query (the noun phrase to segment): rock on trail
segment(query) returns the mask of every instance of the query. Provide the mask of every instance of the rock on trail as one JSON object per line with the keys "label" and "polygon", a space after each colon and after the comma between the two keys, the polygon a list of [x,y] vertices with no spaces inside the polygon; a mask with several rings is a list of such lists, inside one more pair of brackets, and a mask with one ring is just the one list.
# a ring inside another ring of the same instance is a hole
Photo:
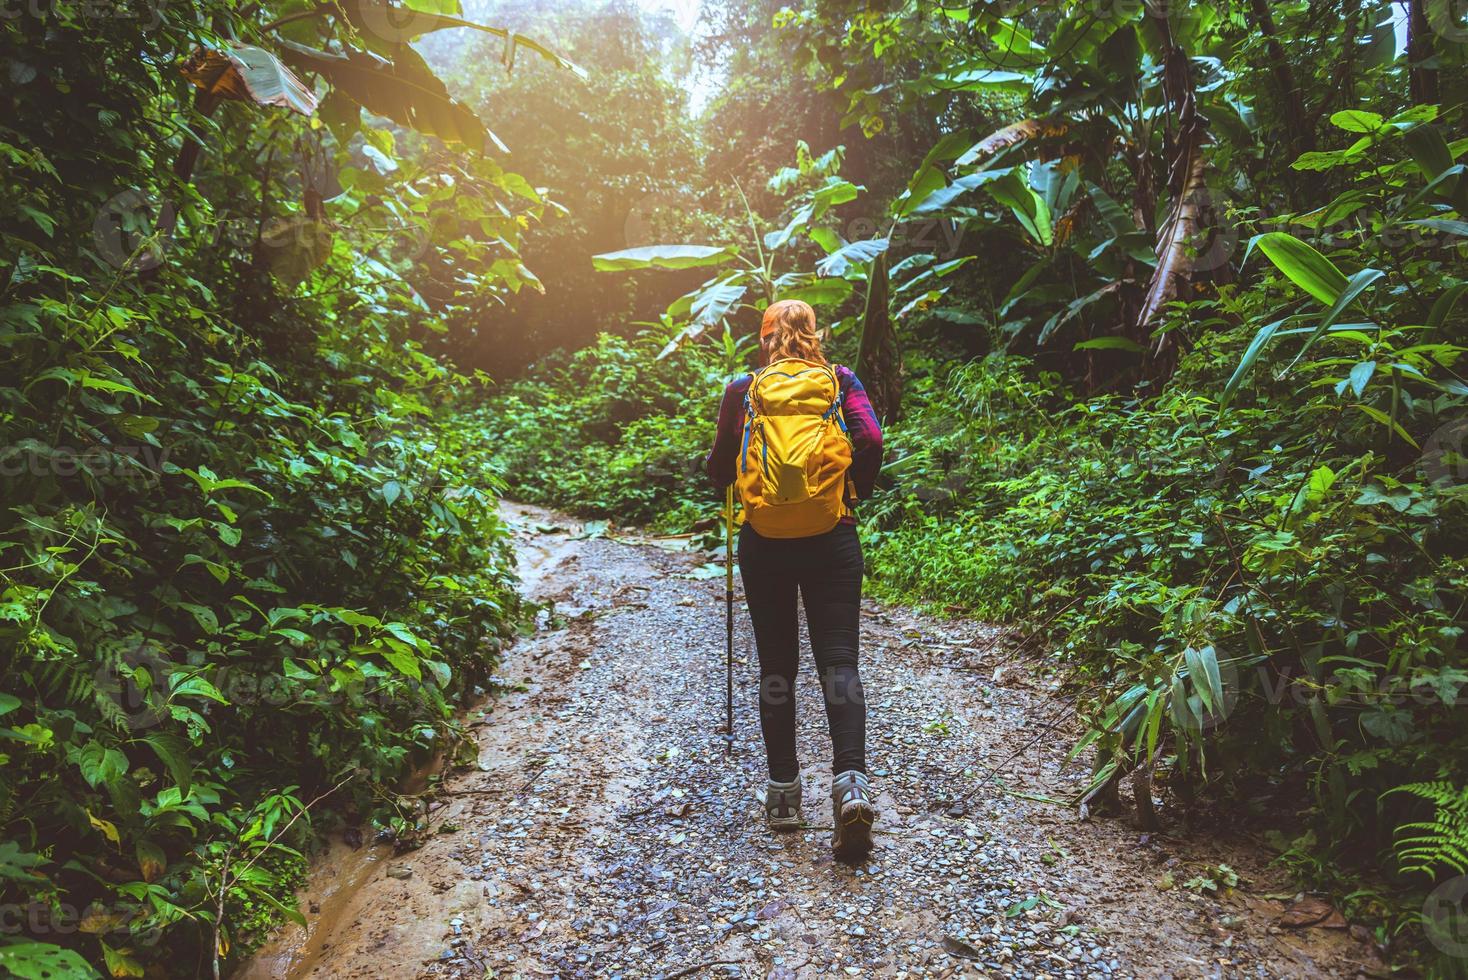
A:
{"label": "rock on trail", "polygon": [[707,556],[633,533],[581,536],[579,522],[536,508],[506,503],[530,597],[555,604],[536,635],[513,646],[498,674],[510,688],[487,704],[476,733],[479,765],[446,774],[430,807],[428,842],[408,854],[335,842],[316,863],[301,902],[309,925],[282,929],[237,975],[248,978],[595,977],[1025,976],[1030,977],[1300,977],[1373,975],[1383,970],[1370,948],[1342,928],[1282,928],[1289,888],[1262,851],[1219,826],[1184,837],[1140,833],[1124,818],[1081,821],[1073,809],[1047,801],[1070,796],[1087,781],[1086,762],[1067,763],[1068,708],[1035,662],[1003,653],[1002,630],[965,620],[930,621],[903,607],[865,603],[862,670],[868,699],[869,760],[880,813],[874,855],[859,869],[835,864],[829,851],[829,746],[814,668],[805,649],[799,706],[808,831],[778,837],[765,829],[758,794],[765,778],[755,710],[757,677],[747,615],[737,610],[735,754],[724,755],[723,580],[696,577]]}

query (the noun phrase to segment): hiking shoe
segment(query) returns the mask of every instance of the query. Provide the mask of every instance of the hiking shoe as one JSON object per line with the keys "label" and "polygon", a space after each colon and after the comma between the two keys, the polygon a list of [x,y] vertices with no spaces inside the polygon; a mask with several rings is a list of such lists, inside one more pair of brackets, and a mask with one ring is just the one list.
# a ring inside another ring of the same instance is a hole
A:
{"label": "hiking shoe", "polygon": [[780,782],[768,779],[765,797],[765,807],[768,823],[771,828],[780,831],[796,830],[801,826],[800,808],[802,797],[801,781],[798,775],[793,782]]}
{"label": "hiking shoe", "polygon": [[847,861],[862,861],[872,849],[872,830],[876,815],[866,774],[854,769],[836,775],[833,781],[832,794],[834,831],[832,845],[836,858]]}

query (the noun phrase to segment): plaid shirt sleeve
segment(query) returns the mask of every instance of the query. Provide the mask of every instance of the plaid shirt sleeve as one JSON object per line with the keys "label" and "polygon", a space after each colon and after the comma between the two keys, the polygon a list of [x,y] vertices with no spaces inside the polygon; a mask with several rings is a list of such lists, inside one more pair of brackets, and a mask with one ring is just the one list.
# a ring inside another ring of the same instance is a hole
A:
{"label": "plaid shirt sleeve", "polygon": [[744,397],[752,378],[746,376],[730,383],[726,388],[719,409],[714,446],[704,459],[704,468],[713,487],[720,491],[735,480],[737,462],[744,423]]}
{"label": "plaid shirt sleeve", "polygon": [[882,461],[883,437],[875,412],[861,382],[851,370],[838,365],[837,372],[841,385],[843,406],[842,410],[854,448],[850,474],[859,499],[871,497]]}

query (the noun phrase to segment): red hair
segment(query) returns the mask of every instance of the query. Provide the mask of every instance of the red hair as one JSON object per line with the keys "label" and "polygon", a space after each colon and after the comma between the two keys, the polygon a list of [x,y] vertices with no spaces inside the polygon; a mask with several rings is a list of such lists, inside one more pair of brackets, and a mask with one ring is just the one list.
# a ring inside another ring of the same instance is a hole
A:
{"label": "red hair", "polygon": [[785,300],[772,303],[763,313],[760,334],[762,342],[769,338],[767,362],[788,358],[797,358],[822,364],[828,363],[821,349],[821,339],[813,308],[801,300]]}

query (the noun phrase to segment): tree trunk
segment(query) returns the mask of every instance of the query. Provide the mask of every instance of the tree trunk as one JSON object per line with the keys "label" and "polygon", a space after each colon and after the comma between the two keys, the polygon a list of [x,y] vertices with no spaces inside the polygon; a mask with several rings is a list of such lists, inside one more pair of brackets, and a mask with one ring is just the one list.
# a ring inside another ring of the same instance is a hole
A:
{"label": "tree trunk", "polygon": [[1348,109],[1356,104],[1356,89],[1355,66],[1361,15],[1361,0],[1344,0],[1342,21],[1343,25],[1340,41],[1342,56],[1333,80],[1325,94],[1311,114],[1307,124],[1312,135],[1319,120],[1333,111],[1337,105]]}
{"label": "tree trunk", "polygon": [[900,348],[897,343],[889,306],[889,288],[887,256],[885,252],[873,259],[859,345],[857,372],[879,419],[886,426],[897,419],[902,389]]}
{"label": "tree trunk", "polygon": [[[186,130],[183,144],[173,164],[173,173],[182,182],[189,182],[203,149],[202,144],[194,136],[192,130]],[[219,96],[201,89],[195,96],[195,111],[200,118],[208,118],[219,105]]]}
{"label": "tree trunk", "polygon": [[1296,155],[1315,149],[1316,144],[1314,131],[1305,111],[1301,92],[1292,67],[1280,43],[1268,0],[1250,0],[1250,6],[1257,29],[1265,39],[1270,62],[1269,68],[1279,89],[1287,128],[1286,141]]}
{"label": "tree trunk", "polygon": [[[1168,153],[1168,189],[1173,200],[1167,220],[1158,232],[1158,265],[1132,330],[1144,346],[1150,336],[1151,322],[1168,301],[1185,295],[1185,288],[1191,282],[1193,263],[1186,250],[1201,229],[1207,194],[1202,180],[1207,166],[1205,147],[1207,142],[1206,123],[1197,110],[1195,84],[1188,55],[1174,39],[1164,4],[1148,0],[1146,14],[1154,23],[1165,43],[1162,65],[1163,90],[1175,128],[1165,143]],[[1166,378],[1174,371],[1179,353],[1177,332],[1161,333],[1151,353],[1151,371],[1155,377]]]}
{"label": "tree trunk", "polygon": [[[203,150],[202,143],[195,137],[192,129],[185,129],[184,141],[173,163],[173,173],[180,183],[189,183]],[[160,241],[166,241],[171,238],[176,228],[180,210],[170,198],[164,200],[158,228]],[[199,90],[195,96],[194,108],[200,118],[208,118],[220,104],[220,97],[205,90]],[[143,278],[152,279],[158,274],[158,265],[144,271]]]}
{"label": "tree trunk", "polygon": [[1435,104],[1441,102],[1441,97],[1437,69],[1424,65],[1434,54],[1431,33],[1423,0],[1408,0],[1408,26],[1407,55],[1409,66],[1409,86],[1410,98],[1414,104]]}

